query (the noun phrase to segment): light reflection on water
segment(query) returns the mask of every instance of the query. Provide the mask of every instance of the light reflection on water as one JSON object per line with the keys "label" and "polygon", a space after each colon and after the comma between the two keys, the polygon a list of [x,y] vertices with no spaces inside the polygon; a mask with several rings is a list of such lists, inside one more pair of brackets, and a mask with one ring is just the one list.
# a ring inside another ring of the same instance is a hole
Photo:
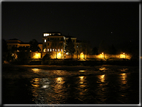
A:
{"label": "light reflection on water", "polygon": [[[46,78],[33,78],[31,81],[31,87],[33,95],[34,96],[33,101],[35,101],[35,103],[49,104],[72,103],[72,104],[77,103],[83,103],[108,104],[112,102],[113,103],[129,103],[131,102],[129,97],[131,96],[132,97],[129,90],[130,90],[131,84],[129,84],[130,77],[130,73],[126,73],[118,72],[112,75],[107,73],[108,74],[102,73],[104,74],[97,74],[92,71],[86,70],[79,70],[80,73],[76,72],[76,71],[56,70],[45,70],[43,71],[48,72],[48,77]],[[87,75],[88,73],[93,74],[91,75]]]}

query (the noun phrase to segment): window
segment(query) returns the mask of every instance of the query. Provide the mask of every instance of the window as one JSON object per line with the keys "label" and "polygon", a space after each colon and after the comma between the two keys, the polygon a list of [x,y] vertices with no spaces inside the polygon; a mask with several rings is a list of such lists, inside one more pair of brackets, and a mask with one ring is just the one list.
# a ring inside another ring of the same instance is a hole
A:
{"label": "window", "polygon": [[54,52],[54,49],[53,50]]}
{"label": "window", "polygon": [[62,53],[62,48],[61,51]]}
{"label": "window", "polygon": [[49,50],[52,51],[52,49]]}
{"label": "window", "polygon": [[46,39],[44,39],[44,42],[46,42]]}
{"label": "window", "polygon": [[49,53],[49,48],[48,51]]}
{"label": "window", "polygon": [[58,53],[60,50],[61,49],[58,49]]}
{"label": "window", "polygon": [[47,33],[45,33],[44,36],[49,36],[49,34]]}
{"label": "window", "polygon": [[43,52],[46,52],[46,49],[44,49]]}

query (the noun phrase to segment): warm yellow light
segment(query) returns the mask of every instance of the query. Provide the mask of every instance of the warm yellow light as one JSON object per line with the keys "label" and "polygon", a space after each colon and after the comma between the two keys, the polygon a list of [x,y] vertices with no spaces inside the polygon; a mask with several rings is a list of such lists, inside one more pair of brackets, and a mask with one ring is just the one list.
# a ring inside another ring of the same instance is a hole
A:
{"label": "warm yellow light", "polygon": [[125,53],[121,54],[120,53],[120,58],[126,58],[126,57]]}
{"label": "warm yellow light", "polygon": [[12,56],[14,56],[14,53],[12,53]]}
{"label": "warm yellow light", "polygon": [[43,52],[46,52],[46,49],[44,49]]}
{"label": "warm yellow light", "polygon": [[122,76],[122,80],[126,80],[127,75],[125,74],[127,73],[121,73],[120,75]]}
{"label": "warm yellow light", "polygon": [[99,76],[101,77],[99,77],[102,83],[103,82],[105,81],[105,74],[101,75]]}
{"label": "warm yellow light", "polygon": [[41,69],[35,68],[31,69],[35,72],[33,73],[38,73],[40,70]]}
{"label": "warm yellow light", "polygon": [[83,80],[84,76],[80,76],[80,78],[79,76],[80,80]]}
{"label": "warm yellow light", "polygon": [[83,51],[80,55],[80,58],[83,59],[84,57]]}
{"label": "warm yellow light", "polygon": [[103,51],[102,54],[104,54]]}
{"label": "warm yellow light", "polygon": [[79,72],[85,72],[85,70],[79,70]]}
{"label": "warm yellow light", "polygon": [[41,53],[34,53],[33,58],[37,59],[40,58],[41,58]]}
{"label": "warm yellow light", "polygon": [[65,82],[62,77],[57,77],[56,79],[56,83],[61,84],[63,84]]}
{"label": "warm yellow light", "polygon": [[96,57],[100,58],[104,58],[104,55],[102,54],[100,54]]}
{"label": "warm yellow light", "polygon": [[61,59],[59,58],[61,58],[61,53],[59,51],[57,54],[57,58]]}
{"label": "warm yellow light", "polygon": [[101,68],[98,69],[100,70],[106,70],[106,68],[105,67],[101,67]]}

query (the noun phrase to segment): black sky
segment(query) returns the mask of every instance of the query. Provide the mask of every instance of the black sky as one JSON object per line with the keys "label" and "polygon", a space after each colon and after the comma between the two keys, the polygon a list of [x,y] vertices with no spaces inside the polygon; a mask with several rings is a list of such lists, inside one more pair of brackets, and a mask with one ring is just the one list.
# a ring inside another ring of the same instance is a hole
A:
{"label": "black sky", "polygon": [[2,2],[2,34],[3,38],[7,40],[9,39],[16,38],[24,42],[28,42],[33,39],[35,39],[39,41],[37,42],[42,42],[42,36],[43,32],[60,32],[64,35],[68,35],[77,37],[80,40],[87,40],[91,42],[93,47],[94,46],[99,46],[99,43],[103,40],[104,40],[110,44],[117,44],[126,43],[130,41],[138,44],[139,40],[139,3],[134,2],[130,3],[118,2],[111,3],[111,2],[75,2]]}

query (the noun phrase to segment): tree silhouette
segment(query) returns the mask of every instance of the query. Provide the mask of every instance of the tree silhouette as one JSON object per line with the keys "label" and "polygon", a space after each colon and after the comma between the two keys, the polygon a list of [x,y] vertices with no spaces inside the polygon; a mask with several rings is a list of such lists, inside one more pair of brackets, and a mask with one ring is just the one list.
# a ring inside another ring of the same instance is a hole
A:
{"label": "tree silhouette", "polygon": [[92,51],[93,54],[98,55],[98,48],[96,47],[94,47]]}
{"label": "tree silhouette", "polygon": [[116,47],[115,49],[114,45],[113,45],[109,47],[109,54],[116,54],[117,52]]}
{"label": "tree silhouette", "polygon": [[40,49],[41,48],[39,48],[37,40],[34,39],[30,41],[30,49],[33,53],[34,52],[38,51],[39,53]]}
{"label": "tree silhouette", "polygon": [[98,52],[99,54],[103,52],[106,53],[110,52],[108,50],[108,46],[104,40],[100,43],[98,50]]}
{"label": "tree silhouette", "polygon": [[67,39],[65,50],[66,48],[66,52],[69,52],[71,55],[73,59],[73,55],[75,51],[74,47],[74,43],[72,41],[70,37],[69,37],[68,41]]}

